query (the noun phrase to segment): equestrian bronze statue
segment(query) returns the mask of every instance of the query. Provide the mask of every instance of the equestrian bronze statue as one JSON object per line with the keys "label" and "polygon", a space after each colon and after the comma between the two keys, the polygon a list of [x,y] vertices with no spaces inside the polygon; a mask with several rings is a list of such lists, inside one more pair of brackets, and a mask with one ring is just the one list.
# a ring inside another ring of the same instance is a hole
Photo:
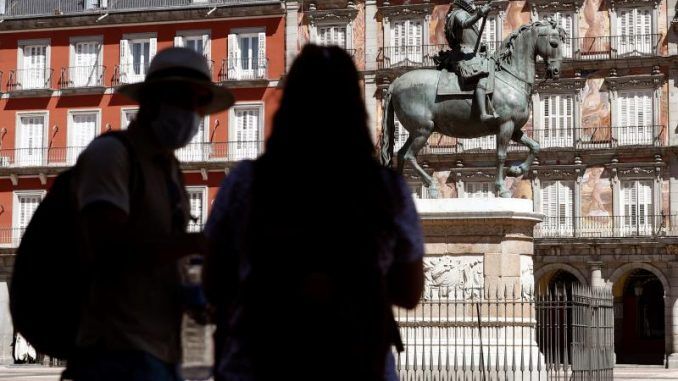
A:
{"label": "equestrian bronze statue", "polygon": [[[402,173],[405,162],[409,162],[428,188],[431,197],[437,197],[438,190],[430,175],[417,163],[416,156],[425,145],[433,132],[456,138],[474,138],[495,134],[497,138],[497,166],[495,189],[499,197],[512,197],[504,182],[505,176],[519,176],[526,173],[539,150],[539,144],[520,130],[529,118],[531,104],[530,99],[535,78],[536,58],[541,56],[546,66],[546,78],[558,79],[562,59],[561,46],[566,36],[565,32],[554,20],[538,21],[522,26],[505,39],[495,53],[487,58],[477,54],[471,57],[465,52],[472,41],[477,45],[480,32],[473,29],[470,35],[475,41],[467,37],[468,24],[477,21],[486,11],[480,10],[473,14],[467,12],[471,18],[461,22],[464,33],[455,31],[452,49],[447,53],[442,51],[436,59],[439,70],[421,69],[408,72],[395,79],[389,88],[384,100],[385,115],[383,119],[380,143],[382,164],[388,166],[392,164],[394,140],[394,113],[410,135],[398,153],[397,170]],[[507,147],[511,140],[528,147],[529,153],[526,161],[505,170]],[[479,92],[478,81],[483,81]]]}

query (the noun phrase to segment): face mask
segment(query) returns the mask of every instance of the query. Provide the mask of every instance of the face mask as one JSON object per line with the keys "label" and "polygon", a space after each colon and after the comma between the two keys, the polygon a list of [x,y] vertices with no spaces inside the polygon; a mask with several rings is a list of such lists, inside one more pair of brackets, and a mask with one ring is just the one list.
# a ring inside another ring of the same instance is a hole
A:
{"label": "face mask", "polygon": [[158,116],[151,124],[152,131],[161,145],[170,149],[177,149],[186,146],[197,133],[199,129],[201,118],[199,114],[194,111],[185,110],[180,108],[166,105],[160,105],[158,112]]}

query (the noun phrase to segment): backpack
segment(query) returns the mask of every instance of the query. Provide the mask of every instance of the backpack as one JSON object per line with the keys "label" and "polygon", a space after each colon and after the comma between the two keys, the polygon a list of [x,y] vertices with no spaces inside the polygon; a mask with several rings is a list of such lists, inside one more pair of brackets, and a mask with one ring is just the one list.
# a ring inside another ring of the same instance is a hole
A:
{"label": "backpack", "polygon": [[[73,187],[76,166],[58,174],[53,184],[36,210],[27,227],[17,250],[9,292],[10,300],[10,310],[15,331],[19,333],[40,353],[59,359],[68,359],[75,349],[76,339],[82,307],[89,289],[88,272],[80,256],[83,240]],[[132,146],[126,132],[108,132],[100,137],[111,136],[120,141],[127,149],[131,163],[130,180],[130,190],[134,189],[132,184],[138,175],[135,171],[138,167]]]}
{"label": "backpack", "polygon": [[[270,251],[251,253],[245,237],[239,246],[241,269],[244,263],[249,263],[249,275],[240,278],[231,312],[239,311],[240,319],[230,319],[228,332],[243,337],[243,344],[252,357],[251,367],[256,379],[263,380],[279,379],[280,374],[288,374],[299,380],[384,380],[386,356],[392,345],[402,352],[402,343],[388,294],[386,277],[380,269],[376,250],[354,250],[366,254],[361,261],[355,253],[344,256],[314,255],[310,252],[287,251],[273,243],[264,243],[262,247],[271,247]],[[267,240],[249,227],[249,219],[255,213],[247,195],[235,195],[236,199],[244,200],[232,212],[239,225],[240,235],[256,241]],[[256,194],[253,189],[245,185],[236,193]],[[316,253],[330,252],[329,245],[321,245]],[[252,177],[256,178],[258,161],[253,164]],[[312,240],[312,232],[308,236],[300,235],[300,239]],[[323,230],[325,224],[319,223],[318,228]]]}

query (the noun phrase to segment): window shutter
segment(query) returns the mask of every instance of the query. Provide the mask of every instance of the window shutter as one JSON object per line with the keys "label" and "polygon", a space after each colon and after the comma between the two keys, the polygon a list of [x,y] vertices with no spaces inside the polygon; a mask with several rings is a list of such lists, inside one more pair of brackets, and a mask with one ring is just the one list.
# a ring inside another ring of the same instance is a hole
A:
{"label": "window shutter", "polygon": [[183,40],[183,36],[178,35],[174,37],[174,47],[183,47],[184,45]]}
{"label": "window shutter", "polygon": [[107,8],[108,4],[108,0],[100,0],[101,4],[100,5],[101,8]]}
{"label": "window shutter", "polygon": [[211,60],[211,38],[210,34],[207,33],[202,35],[204,54],[205,56],[208,61]]}
{"label": "window shutter", "polygon": [[236,34],[229,34],[228,37],[228,79],[237,79],[237,69],[239,66],[237,63],[237,57],[238,43]]}
{"label": "window shutter", "polygon": [[[126,74],[131,70],[130,65],[129,67],[130,61],[129,40],[123,38],[120,42],[120,75],[122,76]],[[120,79],[124,81],[124,77]]]}
{"label": "window shutter", "polygon": [[266,55],[266,33],[261,31],[258,35],[258,61],[256,67],[258,67],[259,72],[258,75],[259,78],[264,78],[266,74],[266,68],[267,64]]}
{"label": "window shutter", "polygon": [[153,37],[149,39],[149,55],[147,64],[147,68],[148,66],[155,55],[157,51],[157,37]]}
{"label": "window shutter", "polygon": [[4,15],[6,11],[6,4],[5,0],[0,0],[0,15]]}

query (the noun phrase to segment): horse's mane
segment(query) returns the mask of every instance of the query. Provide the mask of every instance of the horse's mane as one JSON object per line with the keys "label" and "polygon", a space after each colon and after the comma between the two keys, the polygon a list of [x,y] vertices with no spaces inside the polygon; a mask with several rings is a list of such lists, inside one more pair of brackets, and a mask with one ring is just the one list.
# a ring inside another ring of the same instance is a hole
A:
{"label": "horse's mane", "polygon": [[497,51],[496,55],[498,58],[498,62],[503,62],[509,64],[511,63],[511,59],[514,51],[514,42],[524,32],[537,27],[549,25],[555,28],[558,28],[561,39],[563,42],[567,36],[566,32],[563,28],[559,27],[557,22],[551,18],[544,20],[538,20],[521,26],[515,30],[506,38],[502,44],[502,49]]}

